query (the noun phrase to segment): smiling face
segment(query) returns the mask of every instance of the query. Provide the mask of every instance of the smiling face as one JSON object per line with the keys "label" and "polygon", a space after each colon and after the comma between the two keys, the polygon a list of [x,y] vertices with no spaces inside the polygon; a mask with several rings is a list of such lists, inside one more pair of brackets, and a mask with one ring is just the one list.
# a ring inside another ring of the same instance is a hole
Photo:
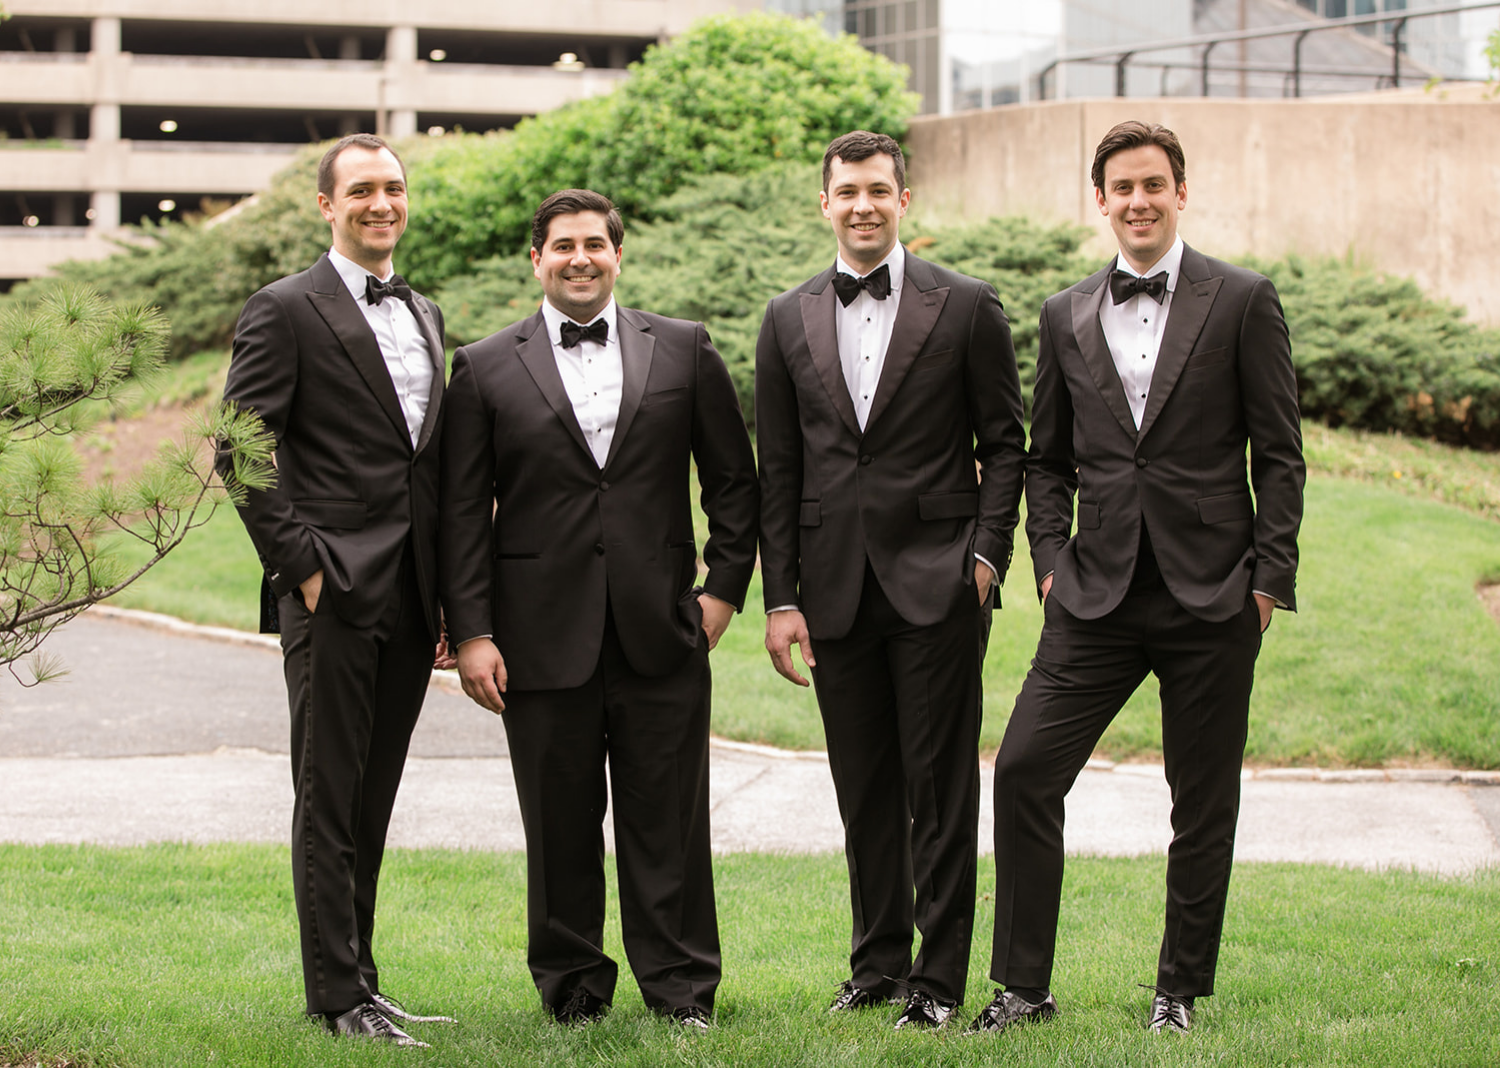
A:
{"label": "smiling face", "polygon": [[587,324],[603,310],[611,298],[614,283],[620,271],[622,247],[615,246],[609,235],[607,216],[600,212],[586,211],[554,216],[549,222],[546,238],[541,249],[533,248],[531,254],[535,276],[541,283],[548,300],[555,308],[579,323]]}
{"label": "smiling face", "polygon": [[828,185],[821,195],[823,216],[831,221],[841,254],[846,263],[861,274],[868,274],[886,257],[899,239],[899,223],[910,203],[910,189],[899,189],[892,157],[884,153],[877,153],[857,162],[846,162],[840,157],[832,158]]}
{"label": "smiling face", "polygon": [[405,179],[400,162],[389,150],[352,146],[343,150],[333,161],[332,194],[318,193],[318,204],[323,217],[331,224],[334,249],[383,279],[390,272],[392,253],[406,226],[408,210]]}
{"label": "smiling face", "polygon": [[1149,145],[1117,151],[1105,160],[1103,188],[1096,188],[1096,199],[1100,212],[1109,219],[1125,259],[1137,272],[1143,272],[1157,262],[1172,246],[1176,238],[1178,215],[1186,206],[1186,182],[1174,183],[1172,167],[1166,152],[1158,145]]}

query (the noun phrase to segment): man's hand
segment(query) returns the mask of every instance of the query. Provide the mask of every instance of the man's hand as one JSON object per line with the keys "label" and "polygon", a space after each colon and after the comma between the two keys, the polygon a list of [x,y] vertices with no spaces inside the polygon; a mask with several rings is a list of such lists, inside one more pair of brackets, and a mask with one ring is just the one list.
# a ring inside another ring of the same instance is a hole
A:
{"label": "man's hand", "polygon": [[702,609],[702,627],[708,639],[710,651],[714,649],[733,618],[735,607],[728,602],[709,594],[705,593],[699,595],[697,599]]}
{"label": "man's hand", "polygon": [[433,666],[433,670],[446,670],[456,667],[457,659],[450,653],[447,634],[445,630],[436,646]]}
{"label": "man's hand", "polygon": [[1275,600],[1270,596],[1260,593],[1253,593],[1259,612],[1261,633],[1265,632],[1270,624],[1275,606]]}
{"label": "man's hand", "polygon": [[975,584],[979,601],[982,606],[989,595],[995,576],[994,572],[984,561],[976,559],[974,574]]}
{"label": "man's hand", "polygon": [[457,652],[457,666],[463,690],[476,703],[498,715],[506,706],[501,695],[507,688],[508,676],[502,655],[488,636],[467,640],[460,645]]}
{"label": "man's hand", "polygon": [[1041,597],[1043,604],[1049,593],[1053,583],[1053,574],[1051,572],[1043,578],[1040,585]]}
{"label": "man's hand", "polygon": [[299,588],[302,592],[304,604],[310,614],[315,612],[321,593],[324,577],[324,571],[320,569],[300,584]]}
{"label": "man's hand", "polygon": [[806,687],[810,682],[795,669],[791,654],[791,645],[795,644],[800,646],[802,657],[808,667],[814,667],[816,662],[813,653],[804,616],[796,609],[768,613],[765,644],[774,666],[778,673],[795,684]]}

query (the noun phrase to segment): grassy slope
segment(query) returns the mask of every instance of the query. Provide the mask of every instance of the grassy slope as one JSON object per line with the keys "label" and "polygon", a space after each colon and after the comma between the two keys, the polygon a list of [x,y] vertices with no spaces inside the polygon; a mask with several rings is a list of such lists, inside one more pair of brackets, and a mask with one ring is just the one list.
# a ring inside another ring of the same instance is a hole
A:
{"label": "grassy slope", "polygon": [[[1219,975],[1220,995],[1204,1003],[1190,1038],[1152,1039],[1138,1027],[1149,996],[1134,984],[1152,978],[1159,927],[1161,859],[1074,859],[1068,869],[1055,987],[1065,1013],[1056,1023],[994,1038],[895,1034],[886,1010],[835,1018],[822,1011],[843,971],[847,943],[846,878],[841,857],[728,856],[716,861],[725,972],[714,1034],[687,1038],[647,1014],[624,966],[613,918],[605,942],[623,966],[613,1016],[584,1031],[555,1028],[542,1014],[524,966],[524,870],[520,856],[432,851],[391,855],[382,884],[382,958],[385,984],[417,1008],[440,1008],[460,1017],[457,1027],[417,1027],[432,1051],[379,1049],[329,1038],[301,1019],[294,921],[284,846],[100,848],[0,846],[0,1064],[33,1050],[85,1064],[126,1066],[419,1064],[446,1065],[979,1065],[1223,1065],[1356,1064],[1364,1066],[1489,1065],[1500,1056],[1500,959],[1491,920],[1500,908],[1500,875],[1455,879],[1280,865],[1241,865],[1236,869]],[[986,1001],[990,915],[980,900],[965,1019]],[[981,895],[993,876],[982,864]]]}

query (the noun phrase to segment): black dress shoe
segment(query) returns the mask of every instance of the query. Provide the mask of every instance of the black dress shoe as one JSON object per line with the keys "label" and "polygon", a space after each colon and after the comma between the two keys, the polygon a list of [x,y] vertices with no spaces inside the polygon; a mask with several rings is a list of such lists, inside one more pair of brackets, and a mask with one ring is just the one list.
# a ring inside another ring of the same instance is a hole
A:
{"label": "black dress shoe", "polygon": [[913,989],[906,1000],[904,1009],[894,1024],[895,1029],[938,1029],[947,1024],[955,1009],[955,1005],[942,1002],[924,990]]}
{"label": "black dress shoe", "polygon": [[1154,1033],[1172,1032],[1179,1033],[1186,1033],[1190,1030],[1193,1011],[1193,999],[1158,992],[1153,1001],[1146,1028]]}
{"label": "black dress shoe", "polygon": [[452,1017],[441,1015],[418,1015],[410,1012],[394,998],[386,994],[372,993],[369,1001],[389,1019],[418,1023],[452,1023],[456,1022]]}
{"label": "black dress shoe", "polygon": [[325,1026],[336,1034],[366,1038],[402,1046],[429,1048],[428,1044],[411,1036],[399,1028],[373,1004],[366,1002],[332,1019],[325,1019]]}
{"label": "black dress shoe", "polygon": [[1045,1000],[1039,1004],[1033,1004],[1016,994],[1001,990],[997,990],[994,998],[971,1024],[966,1033],[970,1034],[987,1033],[1000,1033],[1012,1025],[1024,1022],[1051,1019],[1059,1010],[1055,998],[1049,993]]}
{"label": "black dress shoe", "polygon": [[899,1004],[901,999],[891,994],[881,994],[869,989],[856,986],[851,979],[840,984],[838,992],[828,1008],[830,1013],[866,1008],[884,1004]]}
{"label": "black dress shoe", "polygon": [[680,1026],[685,1032],[707,1032],[711,1027],[711,1016],[707,1011],[695,1006],[686,1006],[670,1010],[665,1016]]}
{"label": "black dress shoe", "polygon": [[566,1025],[581,1025],[595,1022],[604,1016],[609,1007],[609,1003],[580,986],[574,988],[560,1005],[548,1006],[557,1022]]}

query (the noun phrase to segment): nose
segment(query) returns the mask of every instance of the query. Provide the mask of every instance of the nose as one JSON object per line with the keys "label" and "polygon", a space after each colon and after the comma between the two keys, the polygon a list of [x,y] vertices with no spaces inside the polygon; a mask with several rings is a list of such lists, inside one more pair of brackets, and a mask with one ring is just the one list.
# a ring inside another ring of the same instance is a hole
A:
{"label": "nose", "polygon": [[589,258],[585,249],[579,245],[575,250],[570,262],[574,266],[587,266],[589,262]]}

